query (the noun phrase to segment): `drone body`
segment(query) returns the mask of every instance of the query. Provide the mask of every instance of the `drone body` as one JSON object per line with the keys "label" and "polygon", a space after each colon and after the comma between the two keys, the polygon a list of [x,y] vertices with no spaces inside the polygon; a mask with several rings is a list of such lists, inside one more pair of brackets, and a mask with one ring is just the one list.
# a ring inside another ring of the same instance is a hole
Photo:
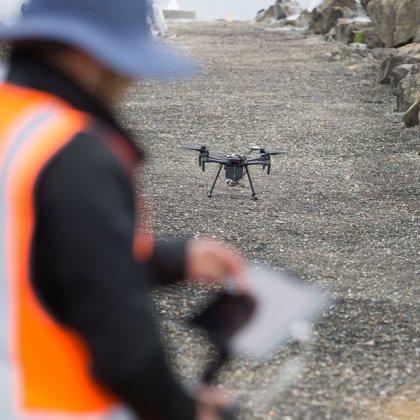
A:
{"label": "drone body", "polygon": [[[225,170],[225,176],[227,184],[230,186],[238,185],[239,181],[246,175],[250,184],[253,199],[257,201],[257,197],[253,185],[249,169],[248,167],[254,165],[259,165],[263,167],[263,171],[267,167],[267,174],[270,174],[271,166],[271,155],[283,154],[280,151],[258,146],[252,147],[247,155],[231,154],[223,156],[212,156],[207,146],[203,145],[186,145],[181,147],[199,152],[198,163],[204,172],[205,171],[206,163],[215,163],[219,164],[219,168],[217,172],[216,176],[208,193],[208,197],[211,198],[217,181],[224,166]],[[248,156],[255,151],[259,152],[259,156],[255,157]]]}

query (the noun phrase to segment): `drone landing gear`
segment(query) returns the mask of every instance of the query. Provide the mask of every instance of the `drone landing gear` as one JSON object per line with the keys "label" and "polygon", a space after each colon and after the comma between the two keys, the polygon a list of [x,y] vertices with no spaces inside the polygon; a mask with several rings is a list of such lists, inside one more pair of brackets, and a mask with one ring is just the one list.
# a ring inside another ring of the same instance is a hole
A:
{"label": "drone landing gear", "polygon": [[[220,165],[210,189],[208,192],[208,198],[212,198],[214,189],[221,172],[222,169],[224,165],[220,163]],[[247,175],[251,189],[252,193],[252,198],[254,201],[258,200],[252,181],[250,173],[247,167],[245,167],[245,171]]]}
{"label": "drone landing gear", "polygon": [[220,175],[221,169],[222,171],[223,166],[224,165],[220,164],[216,176],[208,193],[208,198],[212,198],[212,194],[214,190],[217,180]]}
{"label": "drone landing gear", "polygon": [[248,167],[246,167],[245,170],[246,173],[249,181],[252,193],[252,198],[254,201],[258,199],[255,192],[252,181]]}

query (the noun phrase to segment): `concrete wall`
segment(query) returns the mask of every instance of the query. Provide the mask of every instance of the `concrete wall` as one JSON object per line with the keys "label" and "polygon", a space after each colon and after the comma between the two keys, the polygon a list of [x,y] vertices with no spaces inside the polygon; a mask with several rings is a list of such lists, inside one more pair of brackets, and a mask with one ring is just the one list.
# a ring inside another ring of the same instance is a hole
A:
{"label": "concrete wall", "polygon": [[196,12],[194,11],[173,10],[163,10],[164,15],[166,20],[167,19],[195,19],[196,15]]}

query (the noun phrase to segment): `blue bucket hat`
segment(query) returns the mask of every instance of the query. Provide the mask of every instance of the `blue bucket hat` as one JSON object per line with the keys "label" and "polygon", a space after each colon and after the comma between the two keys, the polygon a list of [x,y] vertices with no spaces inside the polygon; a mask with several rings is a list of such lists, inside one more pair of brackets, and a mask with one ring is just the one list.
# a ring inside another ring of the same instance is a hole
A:
{"label": "blue bucket hat", "polygon": [[32,0],[21,17],[13,27],[0,29],[0,40],[11,41],[40,40],[61,42],[83,50],[102,64],[117,73],[130,77],[138,78],[145,77],[165,77],[191,75],[197,72],[198,66],[191,60],[165,48],[152,39],[148,26],[147,19],[149,8],[147,0]]}

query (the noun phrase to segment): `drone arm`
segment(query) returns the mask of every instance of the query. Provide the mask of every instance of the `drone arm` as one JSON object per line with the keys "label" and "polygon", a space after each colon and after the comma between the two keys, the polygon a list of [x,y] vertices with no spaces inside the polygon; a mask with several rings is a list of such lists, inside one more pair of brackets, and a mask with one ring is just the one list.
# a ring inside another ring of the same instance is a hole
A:
{"label": "drone arm", "polygon": [[247,166],[256,165],[261,165],[265,166],[269,164],[269,160],[265,160],[259,159],[255,158],[257,159],[251,159],[247,160],[246,164]]}
{"label": "drone arm", "polygon": [[262,165],[263,169],[262,167],[263,170],[267,168],[267,174],[269,175],[271,172],[271,162],[270,158],[267,158],[266,157],[262,158],[248,159],[247,162],[246,166],[258,165]]}
{"label": "drone arm", "polygon": [[224,165],[225,164],[225,160],[221,158],[206,156],[201,156],[200,162],[200,166],[201,166],[203,173],[205,170],[205,164],[208,163],[216,163],[220,165]]}
{"label": "drone arm", "polygon": [[208,158],[207,156],[206,162],[213,163],[217,163],[222,165],[226,164],[226,159],[222,158],[214,157],[209,156]]}

